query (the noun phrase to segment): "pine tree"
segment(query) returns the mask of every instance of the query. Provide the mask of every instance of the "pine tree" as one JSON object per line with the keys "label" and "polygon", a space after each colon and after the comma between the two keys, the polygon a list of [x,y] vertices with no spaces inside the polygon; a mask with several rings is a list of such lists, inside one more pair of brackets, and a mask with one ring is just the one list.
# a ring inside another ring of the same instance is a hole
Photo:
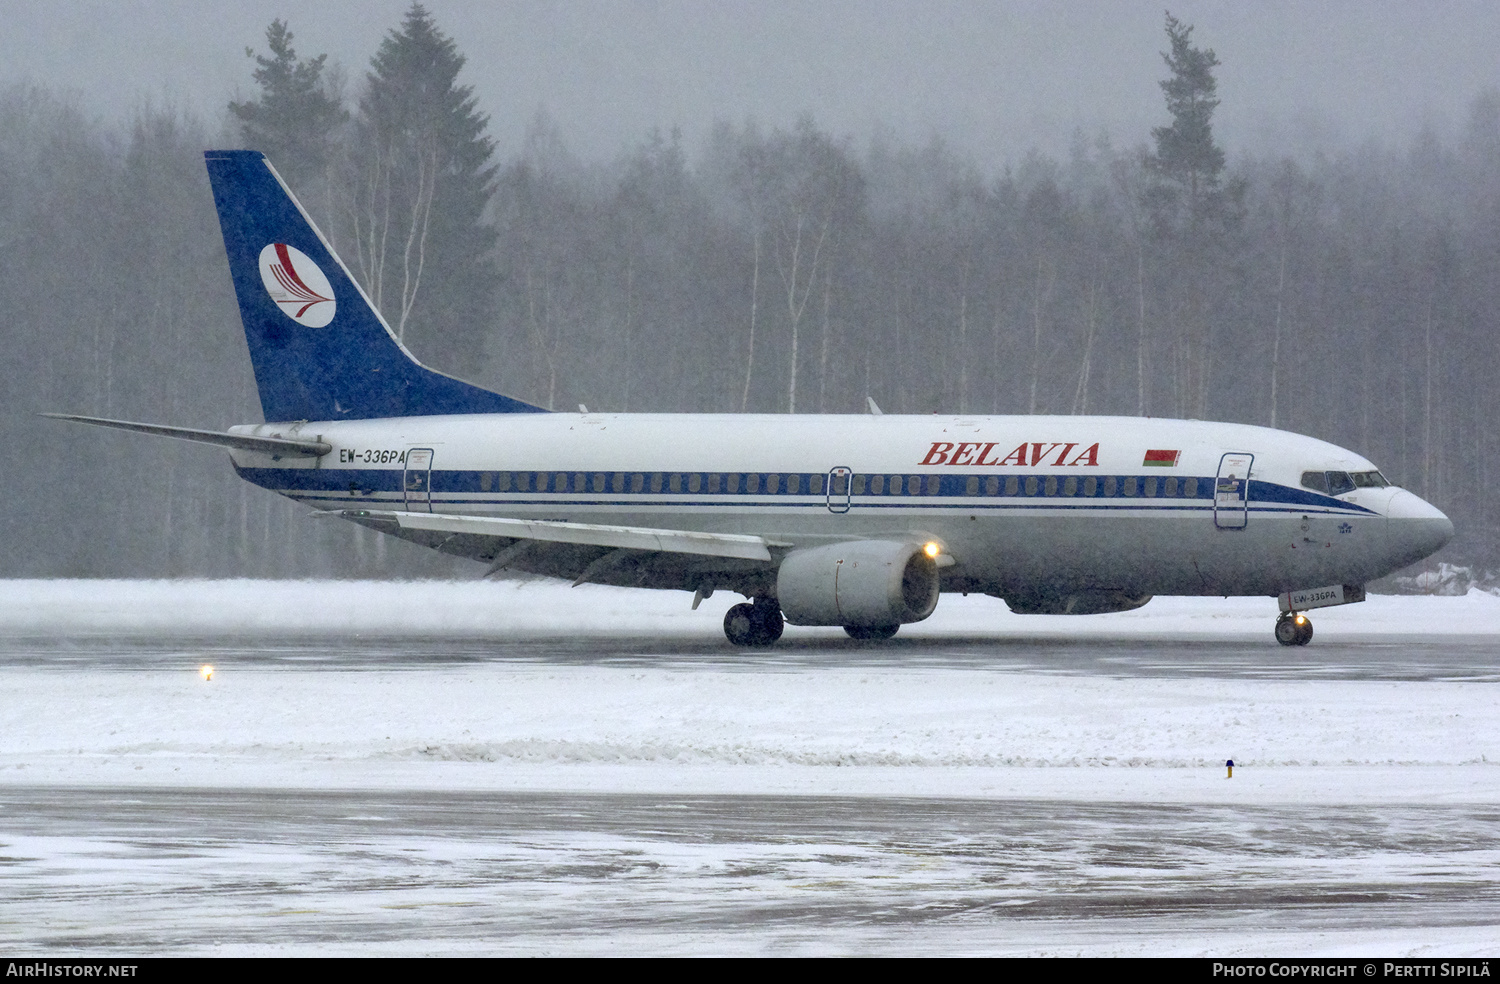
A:
{"label": "pine tree", "polygon": [[1171,50],[1161,54],[1172,76],[1160,83],[1173,124],[1152,129],[1156,152],[1148,158],[1148,168],[1158,180],[1150,193],[1154,212],[1163,223],[1185,220],[1194,229],[1209,220],[1222,218],[1225,212],[1223,177],[1226,161],[1225,153],[1213,140],[1211,116],[1220,103],[1214,71],[1220,64],[1213,49],[1201,49],[1191,46],[1192,25],[1185,25],[1168,12],[1165,22]]}
{"label": "pine tree", "polygon": [[276,19],[265,31],[270,56],[258,55],[248,47],[245,52],[259,67],[252,74],[261,91],[258,101],[230,102],[229,110],[240,123],[245,144],[266,154],[295,189],[324,172],[338,131],[349,116],[338,98],[329,93],[324,72],[326,53],[309,60],[298,60],[292,44],[294,37],[284,20]]}
{"label": "pine tree", "polygon": [[1212,116],[1219,103],[1214,69],[1221,65],[1214,51],[1192,46],[1192,29],[1167,12],[1165,28],[1171,51],[1161,53],[1171,75],[1160,83],[1173,123],[1152,130],[1156,146],[1145,162],[1150,179],[1143,201],[1152,220],[1165,279],[1165,308],[1175,336],[1170,364],[1174,367],[1175,412],[1181,416],[1207,417],[1212,389],[1214,298],[1223,296],[1222,283],[1232,231],[1239,221],[1245,186],[1242,180],[1225,181],[1226,156],[1213,139]]}
{"label": "pine tree", "polygon": [[440,366],[473,371],[493,307],[495,231],[483,218],[498,171],[490,162],[494,143],[485,133],[489,117],[479,112],[471,87],[456,83],[465,59],[420,3],[412,3],[399,30],[388,34],[373,58],[360,108],[354,154],[355,185],[352,218],[359,275],[395,331],[420,356]]}

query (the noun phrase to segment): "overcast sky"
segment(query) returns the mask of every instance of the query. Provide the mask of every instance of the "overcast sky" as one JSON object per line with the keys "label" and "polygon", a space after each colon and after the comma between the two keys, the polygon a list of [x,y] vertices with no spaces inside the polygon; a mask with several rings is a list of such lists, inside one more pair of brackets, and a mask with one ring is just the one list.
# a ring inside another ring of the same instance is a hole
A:
{"label": "overcast sky", "polygon": [[[464,81],[473,85],[503,153],[514,149],[537,110],[545,109],[573,151],[586,158],[612,157],[654,128],[680,126],[691,144],[719,117],[785,127],[807,112],[826,128],[862,143],[879,127],[912,141],[938,133],[986,165],[1017,158],[1031,145],[1058,152],[1077,126],[1133,145],[1166,119],[1160,94],[1163,0],[900,2],[896,0],[667,0],[535,2],[429,1],[427,7],[468,58]],[[1218,134],[1230,149],[1272,150],[1375,137],[1403,141],[1426,120],[1448,129],[1481,89],[1500,86],[1500,3],[1246,0],[1170,0],[1173,13],[1196,26],[1195,41],[1221,58]],[[398,24],[409,0],[134,0],[0,0],[0,83],[28,79],[75,93],[86,108],[106,117],[124,116],[146,99],[175,101],[214,121],[232,96],[253,94],[246,45],[264,50],[264,29],[276,16],[288,19],[303,57],[326,52],[358,81],[384,33]]]}

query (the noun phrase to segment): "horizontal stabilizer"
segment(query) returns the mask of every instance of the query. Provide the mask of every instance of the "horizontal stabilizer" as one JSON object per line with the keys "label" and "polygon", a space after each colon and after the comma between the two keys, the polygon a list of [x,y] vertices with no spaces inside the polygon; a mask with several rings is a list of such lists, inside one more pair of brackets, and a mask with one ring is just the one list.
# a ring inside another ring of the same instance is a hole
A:
{"label": "horizontal stabilizer", "polygon": [[382,519],[397,522],[402,528],[589,545],[641,551],[692,554],[771,562],[769,547],[786,545],[752,535],[727,534],[548,521],[390,511],[347,510],[338,514],[353,519]]}
{"label": "horizontal stabilizer", "polygon": [[42,413],[42,417],[95,425],[262,453],[280,457],[303,456],[320,456],[330,453],[332,446],[321,441],[276,437],[260,437],[178,427],[123,421],[70,414]]}

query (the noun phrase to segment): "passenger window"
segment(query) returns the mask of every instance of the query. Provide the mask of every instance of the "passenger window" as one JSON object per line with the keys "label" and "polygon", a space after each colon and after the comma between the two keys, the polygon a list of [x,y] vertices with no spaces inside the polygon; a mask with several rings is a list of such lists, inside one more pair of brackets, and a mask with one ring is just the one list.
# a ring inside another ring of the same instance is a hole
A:
{"label": "passenger window", "polygon": [[1178,479],[1175,477],[1169,477],[1164,480],[1164,495],[1167,497],[1176,497],[1178,490]]}
{"label": "passenger window", "polygon": [[1157,497],[1159,479],[1155,477],[1149,477],[1144,479],[1144,495],[1147,497]]}
{"label": "passenger window", "polygon": [[801,490],[801,475],[788,475],[786,479],[787,494],[799,494]]}
{"label": "passenger window", "polygon": [[777,494],[781,491],[780,476],[777,474],[768,474],[765,480],[765,491],[769,494]]}
{"label": "passenger window", "polygon": [[670,492],[675,493],[679,493],[683,491],[682,475],[679,473],[672,473],[668,480],[668,487]]}
{"label": "passenger window", "polygon": [[625,489],[626,476],[622,473],[614,473],[611,478],[611,491],[618,493],[622,493]]}
{"label": "passenger window", "polygon": [[1355,486],[1353,479],[1347,472],[1337,471],[1327,471],[1328,494],[1335,496],[1343,494],[1353,490]]}
{"label": "passenger window", "polygon": [[644,474],[640,473],[636,473],[631,476],[630,491],[634,493],[639,493],[644,490],[645,478]]}
{"label": "passenger window", "polygon": [[907,478],[907,495],[914,496],[922,495],[921,476],[912,475]]}
{"label": "passenger window", "polygon": [[602,473],[595,473],[592,477],[591,488],[594,493],[601,493],[605,490],[606,476]]}
{"label": "passenger window", "polygon": [[1096,476],[1087,476],[1084,482],[1084,495],[1088,497],[1093,497],[1097,495],[1098,489],[1098,482]]}
{"label": "passenger window", "polygon": [[1057,493],[1058,482],[1056,476],[1048,476],[1045,480],[1045,490],[1044,494],[1047,496],[1055,496]]}
{"label": "passenger window", "polygon": [[549,488],[549,475],[546,473],[536,473],[534,486],[536,491],[541,492],[546,492]]}
{"label": "passenger window", "polygon": [[[852,495],[864,495],[866,492],[867,476],[863,475],[855,475],[852,480]],[[834,480],[833,494],[841,494],[840,483],[840,476],[835,475]]]}
{"label": "passenger window", "polygon": [[1062,495],[1071,497],[1077,495],[1078,487],[1078,480],[1076,476],[1068,476],[1064,482]]}
{"label": "passenger window", "polygon": [[1189,498],[1196,498],[1198,495],[1198,478],[1187,478],[1183,480],[1183,496]]}
{"label": "passenger window", "polygon": [[487,472],[480,473],[480,490],[486,492],[490,491],[492,484],[492,474]]}
{"label": "passenger window", "polygon": [[1025,481],[1025,494],[1028,496],[1036,496],[1038,491],[1038,478],[1035,476],[1028,476]]}
{"label": "passenger window", "polygon": [[979,492],[979,476],[969,476],[966,481],[965,490],[965,494],[969,496],[976,496]]}
{"label": "passenger window", "polygon": [[1300,485],[1311,490],[1326,494],[1328,490],[1327,476],[1325,472],[1319,471],[1310,471],[1302,473]]}
{"label": "passenger window", "polygon": [[[515,486],[518,491],[528,491],[531,485],[530,481],[531,477],[530,473],[516,473],[515,478]],[[502,481],[509,477],[509,473],[502,473]]]}
{"label": "passenger window", "polygon": [[1123,494],[1127,497],[1135,497],[1139,490],[1136,477],[1125,477],[1121,479],[1123,486]]}
{"label": "passenger window", "polygon": [[661,493],[663,486],[663,473],[652,473],[650,480],[650,489],[652,493]]}
{"label": "passenger window", "polygon": [[1114,476],[1108,476],[1105,480],[1105,491],[1104,493],[1106,497],[1115,497],[1118,489],[1118,479]]}
{"label": "passenger window", "polygon": [[496,484],[498,491],[505,492],[510,490],[512,482],[511,479],[511,473],[507,472],[498,473]]}
{"label": "passenger window", "polygon": [[702,478],[700,474],[696,473],[691,473],[688,478],[688,491],[692,493],[698,493],[702,488]]}
{"label": "passenger window", "polygon": [[1012,475],[1006,477],[1005,492],[1006,496],[1016,496],[1019,492],[1019,481],[1017,476]]}
{"label": "passenger window", "polygon": [[883,495],[885,490],[885,481],[884,476],[876,475],[870,477],[869,484],[869,491],[871,495]]}
{"label": "passenger window", "polygon": [[987,476],[985,482],[985,494],[991,496],[997,495],[999,491],[999,480],[997,476]]}

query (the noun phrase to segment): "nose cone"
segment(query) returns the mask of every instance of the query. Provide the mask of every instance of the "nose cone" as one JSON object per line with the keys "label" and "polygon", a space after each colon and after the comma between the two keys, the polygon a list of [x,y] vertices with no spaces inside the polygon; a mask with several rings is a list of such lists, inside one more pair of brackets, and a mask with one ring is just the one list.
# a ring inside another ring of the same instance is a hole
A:
{"label": "nose cone", "polygon": [[1389,541],[1399,566],[1415,562],[1433,554],[1451,540],[1454,534],[1453,523],[1440,510],[1410,492],[1400,491],[1391,498],[1386,512]]}

